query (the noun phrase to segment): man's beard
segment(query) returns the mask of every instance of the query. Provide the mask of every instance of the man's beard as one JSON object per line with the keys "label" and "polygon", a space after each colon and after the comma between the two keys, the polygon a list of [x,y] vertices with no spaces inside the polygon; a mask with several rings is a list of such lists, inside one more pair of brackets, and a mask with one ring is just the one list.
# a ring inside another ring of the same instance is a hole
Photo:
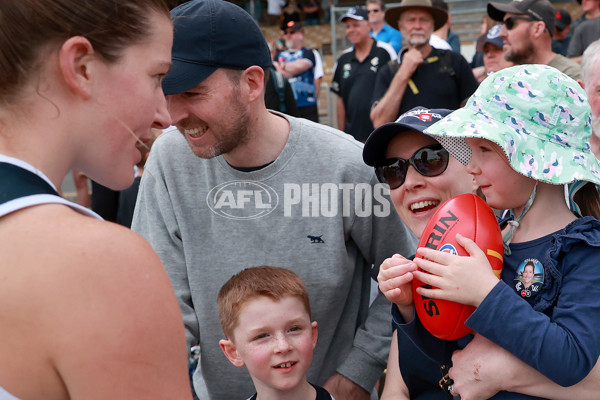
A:
{"label": "man's beard", "polygon": [[[414,31],[408,37],[407,41],[409,45],[410,46],[416,48],[420,48],[424,46],[429,43],[429,36],[431,35],[426,35],[426,32],[422,31]],[[412,34],[420,34],[418,35],[412,36],[414,35]]]}
{"label": "man's beard", "polygon": [[223,112],[230,118],[222,117],[225,123],[211,126],[210,131],[217,142],[211,147],[196,147],[190,144],[190,147],[196,156],[204,159],[208,159],[229,153],[248,142],[249,138],[249,118],[246,110],[238,99],[238,92],[234,92],[231,102],[231,107]]}
{"label": "man's beard", "polygon": [[526,45],[520,50],[514,50],[513,48],[504,54],[504,56],[507,61],[511,61],[517,65],[520,65],[529,63],[530,58],[534,53],[534,47],[531,41],[529,39]]}

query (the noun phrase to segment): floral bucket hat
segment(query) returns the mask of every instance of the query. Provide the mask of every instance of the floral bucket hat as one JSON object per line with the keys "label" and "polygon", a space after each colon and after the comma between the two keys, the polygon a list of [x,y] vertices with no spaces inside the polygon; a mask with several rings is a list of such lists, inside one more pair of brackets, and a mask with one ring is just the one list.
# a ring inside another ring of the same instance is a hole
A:
{"label": "floral bucket hat", "polygon": [[600,163],[591,151],[589,141],[591,134],[591,111],[586,94],[576,81],[552,67],[537,64],[510,67],[490,75],[469,99],[466,105],[428,128],[423,132],[433,136],[456,158],[465,165],[470,161],[471,152],[463,138],[483,138],[498,144],[503,150],[514,170],[535,180],[553,184],[566,184],[578,181],[587,181],[600,184]]}

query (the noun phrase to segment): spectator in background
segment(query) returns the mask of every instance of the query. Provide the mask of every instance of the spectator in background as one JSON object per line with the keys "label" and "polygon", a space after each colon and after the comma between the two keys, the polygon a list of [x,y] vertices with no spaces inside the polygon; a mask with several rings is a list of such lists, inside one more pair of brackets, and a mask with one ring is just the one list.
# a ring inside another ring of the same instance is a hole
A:
{"label": "spectator in background", "polygon": [[298,109],[299,116],[318,123],[317,91],[315,81],[315,71],[316,61],[315,54],[312,49],[305,48],[303,44],[304,32],[302,27],[299,22],[290,21],[283,29],[286,43],[286,50],[279,53],[277,61],[275,63],[277,70],[282,73],[289,82],[292,88]]}
{"label": "spectator in background", "polygon": [[476,42],[476,49],[470,64],[473,69],[483,66],[483,52],[478,50],[477,49],[482,47],[482,45],[486,38],[488,31],[498,22],[492,20],[487,14],[483,16],[481,25],[480,26],[480,35]]}
{"label": "spectator in background", "polygon": [[324,11],[324,17],[325,23],[329,24],[331,19],[331,11],[330,11],[332,6],[337,5],[338,0],[322,0],[321,7]]}
{"label": "spectator in background", "polygon": [[[457,34],[451,31],[451,17],[448,5],[446,1],[442,0],[432,0],[432,6],[442,9],[448,13],[448,19],[444,25],[440,28],[434,31],[434,35],[438,36],[440,38],[448,43],[452,51],[460,53],[461,48],[460,39]],[[433,43],[430,44],[434,45]]]}
{"label": "spectator in background", "polygon": [[552,42],[552,51],[556,53],[561,55],[566,56],[570,41],[571,37],[570,33],[571,31],[571,16],[566,10],[562,9],[556,10],[555,18],[556,20],[555,29]]}
{"label": "spectator in background", "polygon": [[91,201],[90,206],[91,210],[98,214],[105,220],[113,222],[117,222],[119,195],[119,191],[111,189],[91,179]]}
{"label": "spectator in background", "polygon": [[393,47],[396,54],[402,49],[402,36],[400,32],[385,22],[385,4],[383,0],[367,0],[366,5],[371,31],[370,36],[380,42],[388,43]]}
{"label": "spectator in background", "polygon": [[489,74],[514,65],[511,61],[507,61],[504,57],[503,48],[503,40],[499,35],[502,25],[499,24],[492,27],[488,32],[483,41],[478,41],[477,46],[477,51],[481,51],[484,55],[484,65],[473,70],[474,75],[479,82],[483,81]]}
{"label": "spectator in background", "polygon": [[134,167],[134,180],[131,186],[119,192],[119,197],[117,215],[117,223],[130,228],[140,183],[146,161],[153,143],[162,132],[162,130],[153,128],[152,131],[153,136],[146,143],[137,143],[136,147],[140,152],[142,156],[141,160]]}
{"label": "spectator in background", "polygon": [[581,6],[583,13],[579,18],[572,22],[571,27],[571,37],[575,33],[580,24],[586,21],[596,19],[600,17],[600,0],[576,0]]}
{"label": "spectator in background", "polygon": [[298,4],[296,0],[288,0],[282,9],[281,15],[280,24],[284,28],[290,21],[295,22],[300,22],[301,18],[301,9]]}
{"label": "spectator in background", "polygon": [[267,25],[276,25],[281,22],[282,12],[282,8],[285,4],[285,0],[267,0],[267,22],[266,20]]}
{"label": "spectator in background", "polygon": [[399,27],[407,47],[399,56],[399,63],[389,63],[378,70],[373,95],[373,105],[370,115],[374,128],[397,119],[399,115],[417,106],[436,108],[456,109],[474,92],[478,85],[469,65],[462,55],[453,51],[434,49],[429,42],[430,37],[434,30],[440,28],[446,23],[448,16],[444,10],[432,6],[431,0],[403,0],[398,7],[391,8],[386,13],[386,21]]}
{"label": "spectator in background", "polygon": [[518,65],[525,64],[545,64],[555,68],[576,80],[580,78],[580,65],[563,56],[552,51],[552,38],[555,28],[555,11],[551,3],[547,0],[514,0],[508,4],[492,2],[488,4],[487,9],[488,14],[493,20],[504,22],[500,34],[504,41],[504,54],[506,59]]}
{"label": "spectator in background", "polygon": [[262,1],[260,0],[247,0],[245,3],[244,9],[257,21],[257,23],[261,20],[262,14]]}
{"label": "spectator in background", "polygon": [[320,23],[320,11],[321,11],[320,7],[319,0],[305,0],[305,2],[300,5],[304,14],[304,22],[306,26],[319,25]]}
{"label": "spectator in background", "polygon": [[350,9],[339,20],[346,25],[346,36],[353,46],[344,51],[337,60],[332,83],[331,91],[337,95],[337,103],[336,108],[337,112],[338,128],[350,134],[359,141],[364,142],[373,129],[369,115],[371,107],[371,98],[377,71],[390,60],[395,60],[397,56],[391,45],[377,41],[370,36],[370,26],[369,19],[366,9],[358,6]]}
{"label": "spectator in background", "polygon": [[[568,47],[567,56],[576,62],[580,62],[584,51],[591,43],[600,38],[600,17],[591,18],[581,23],[574,32]],[[595,7],[591,13],[600,10],[600,0],[584,0],[585,4],[592,3]]]}

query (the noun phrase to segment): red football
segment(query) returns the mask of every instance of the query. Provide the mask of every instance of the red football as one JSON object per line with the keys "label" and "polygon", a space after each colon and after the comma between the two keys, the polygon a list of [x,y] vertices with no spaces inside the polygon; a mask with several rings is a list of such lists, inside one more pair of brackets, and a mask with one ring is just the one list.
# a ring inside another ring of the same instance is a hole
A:
{"label": "red football", "polygon": [[[471,194],[463,194],[450,199],[443,204],[432,217],[426,226],[420,239],[418,246],[430,248],[464,256],[469,255],[456,241],[456,232],[471,239],[484,251],[496,275],[500,277],[503,260],[503,245],[501,232],[495,216],[491,208],[478,196]],[[421,296],[416,292],[416,288],[422,286],[428,286],[414,278],[413,283],[413,295],[415,307],[420,320],[424,326],[432,335],[445,340],[455,340],[472,332],[464,323],[474,310],[474,307],[445,300],[433,299]]]}

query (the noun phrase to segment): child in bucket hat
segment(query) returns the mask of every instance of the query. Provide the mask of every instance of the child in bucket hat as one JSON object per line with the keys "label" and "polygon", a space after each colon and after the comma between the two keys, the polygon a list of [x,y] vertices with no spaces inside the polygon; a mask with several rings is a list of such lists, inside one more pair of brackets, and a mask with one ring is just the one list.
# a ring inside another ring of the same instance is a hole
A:
{"label": "child in bucket hat", "polygon": [[[425,133],[433,136],[456,158],[465,163],[493,209],[511,209],[517,220],[504,229],[507,250],[501,280],[494,275],[484,253],[473,241],[458,235],[457,240],[471,256],[463,257],[419,247],[414,263],[423,271],[404,272],[432,287],[416,289],[421,296],[473,305],[476,309],[466,322],[472,330],[502,347],[559,385],[568,386],[576,384],[590,373],[600,354],[600,271],[597,266],[600,261],[600,221],[591,216],[576,218],[565,201],[564,185],[582,181],[600,184],[600,164],[590,151],[588,142],[591,132],[590,108],[584,91],[575,81],[553,68],[542,65],[522,65],[506,69],[489,76],[463,107],[427,129]],[[449,363],[454,350],[465,347],[470,337],[448,342],[437,339],[426,331],[415,316],[411,322],[397,325],[431,358],[443,364]],[[453,386],[454,394],[460,394],[460,384]],[[597,201],[598,195],[593,186],[592,197]]]}

